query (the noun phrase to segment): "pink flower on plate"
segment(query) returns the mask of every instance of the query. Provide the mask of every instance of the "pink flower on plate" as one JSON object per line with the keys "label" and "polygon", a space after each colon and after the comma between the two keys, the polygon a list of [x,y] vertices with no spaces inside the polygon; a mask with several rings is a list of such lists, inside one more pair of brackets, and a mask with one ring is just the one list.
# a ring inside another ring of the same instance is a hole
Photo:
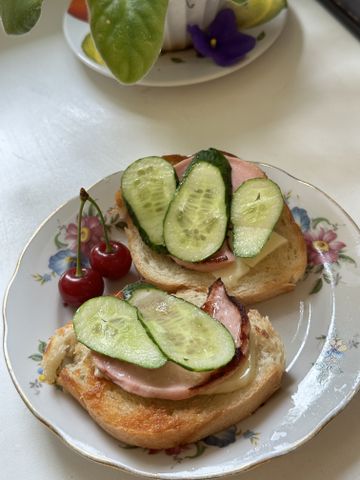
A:
{"label": "pink flower on plate", "polygon": [[[103,239],[103,229],[100,222],[99,218],[96,216],[85,216],[82,218],[81,229],[81,250],[82,254],[88,257],[93,246],[95,245]],[[69,241],[69,247],[72,251],[76,252],[77,246],[77,239],[78,229],[77,224],[71,223],[66,227],[66,232],[65,239]]]}
{"label": "pink flower on plate", "polygon": [[346,246],[346,244],[337,240],[337,234],[332,230],[325,230],[324,228],[320,228],[320,230],[312,233],[308,232],[304,233],[305,240],[307,245],[308,257],[308,263],[311,265],[318,265],[328,263],[335,263],[338,259],[339,252]]}

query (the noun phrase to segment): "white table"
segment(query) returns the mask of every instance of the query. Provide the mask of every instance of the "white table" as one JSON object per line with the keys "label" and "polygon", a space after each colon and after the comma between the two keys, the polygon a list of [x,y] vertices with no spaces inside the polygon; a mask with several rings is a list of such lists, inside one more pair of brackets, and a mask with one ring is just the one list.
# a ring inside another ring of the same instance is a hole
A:
{"label": "white table", "polygon": [[[61,24],[66,2],[47,2],[40,23],[30,35],[10,39],[0,32],[0,110],[1,220],[0,228],[1,266],[0,288],[3,293],[12,274],[19,254],[33,231],[56,207],[75,195],[80,185],[88,186],[104,176],[125,167],[130,161],[145,155],[175,152],[190,153],[211,145],[236,153],[246,159],[273,164],[325,190],[360,224],[360,61],[359,41],[339,24],[314,0],[293,1],[288,23],[279,41],[264,55],[246,68],[224,78],[197,86],[163,89],[139,87],[124,87],[87,69],[70,52],[63,39]],[[33,417],[15,391],[1,356],[0,367],[1,386],[0,391],[1,418],[0,439],[1,477],[8,480],[70,479],[83,480],[133,478],[82,458],[65,446]],[[293,479],[360,480],[360,396],[357,395],[348,407],[312,440],[292,453],[236,477],[244,480]]]}

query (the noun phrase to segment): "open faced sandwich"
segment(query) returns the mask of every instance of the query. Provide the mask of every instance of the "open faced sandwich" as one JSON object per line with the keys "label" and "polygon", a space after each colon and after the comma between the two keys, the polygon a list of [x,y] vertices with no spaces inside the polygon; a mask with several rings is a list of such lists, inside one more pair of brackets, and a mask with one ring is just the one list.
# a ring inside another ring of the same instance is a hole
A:
{"label": "open faced sandwich", "polygon": [[292,290],[305,271],[307,260],[305,243],[299,227],[295,222],[278,186],[265,175],[258,165],[244,161],[214,149],[209,149],[186,158],[179,156],[149,157],[136,161],[127,168],[122,177],[121,188],[117,196],[118,206],[128,225],[126,232],[133,261],[141,276],[148,281],[169,292],[175,292],[182,288],[207,289],[217,277],[222,279],[229,294],[246,304],[262,301]]}
{"label": "open faced sandwich", "polygon": [[189,158],[169,157],[148,157],[135,162],[124,172],[117,200],[126,217],[129,248],[142,281],[128,285],[116,295],[96,297],[86,301],[76,311],[72,322],[57,330],[48,343],[43,359],[45,381],[60,386],[78,400],[100,426],[117,439],[130,444],[153,449],[169,448],[198,440],[223,429],[250,415],[279,388],[284,369],[284,350],[281,340],[268,319],[254,309],[246,310],[243,304],[262,300],[292,289],[303,273],[306,265],[306,251],[303,238],[283,200],[279,187],[265,176],[259,167],[210,148]]}
{"label": "open faced sandwich", "polygon": [[75,397],[101,427],[117,439],[130,444],[153,449],[169,448],[198,440],[223,429],[250,415],[279,388],[284,368],[284,355],[282,343],[269,321],[255,310],[247,311],[228,296],[221,280],[216,280],[207,294],[193,290],[184,290],[176,297],[146,283],[131,284],[123,292],[123,299],[105,296],[88,300],[76,311],[73,321],[58,330],[49,342],[43,360],[43,368],[46,381],[58,385]]}

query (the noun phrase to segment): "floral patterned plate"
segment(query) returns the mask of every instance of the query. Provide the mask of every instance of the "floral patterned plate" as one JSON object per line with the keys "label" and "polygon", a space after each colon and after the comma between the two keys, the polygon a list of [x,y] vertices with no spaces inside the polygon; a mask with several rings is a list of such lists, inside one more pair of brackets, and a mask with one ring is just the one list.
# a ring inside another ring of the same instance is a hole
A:
{"label": "floral patterned plate", "polygon": [[[272,20],[263,25],[245,31],[257,38],[257,43],[254,49],[241,61],[230,67],[221,67],[212,62],[209,58],[200,58],[193,49],[189,49],[177,52],[169,52],[161,55],[149,73],[137,84],[145,86],[177,86],[195,84],[218,78],[233,72],[247,65],[252,62],[270,48],[281,33],[286,23],[288,9],[284,9]],[[114,78],[109,70],[104,66],[96,62],[84,53],[82,46],[84,40],[89,31],[89,25],[65,12],[63,24],[63,29],[66,41],[73,52],[87,66],[99,73],[109,77]]]}
{"label": "floral patterned plate", "polygon": [[[242,422],[194,444],[164,451],[148,450],[130,447],[115,440],[100,429],[70,396],[55,388],[42,383],[40,363],[47,340],[56,329],[71,318],[72,310],[61,303],[57,290],[57,278],[74,260],[78,199],[73,199],[53,213],[36,231],[22,254],[6,295],[4,305],[5,336],[4,347],[7,364],[14,384],[26,404],[36,417],[79,453],[96,461],[148,477],[166,479],[195,479],[216,477],[245,470],[274,457],[287,453],[311,438],[348,403],[359,388],[360,380],[360,304],[358,300],[360,283],[360,231],[345,212],[324,193],[276,168],[262,164],[266,173],[280,185],[287,201],[304,233],[308,248],[309,262],[305,278],[293,292],[257,305],[260,312],[268,315],[283,339],[286,350],[287,365],[282,387],[270,400],[250,417]],[[116,173],[102,180],[89,190],[104,210],[111,237],[123,239],[122,223],[112,209],[114,193],[119,185],[121,173]],[[85,262],[90,246],[99,239],[99,220],[91,209],[86,212],[82,228],[83,254]],[[107,291],[112,292],[137,277],[132,270],[123,282],[107,283]]]}

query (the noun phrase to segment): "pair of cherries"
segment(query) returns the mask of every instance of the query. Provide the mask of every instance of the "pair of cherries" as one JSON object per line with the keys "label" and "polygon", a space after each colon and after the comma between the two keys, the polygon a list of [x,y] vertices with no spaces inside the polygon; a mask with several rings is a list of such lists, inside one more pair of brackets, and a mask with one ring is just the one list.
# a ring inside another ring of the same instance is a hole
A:
{"label": "pair of cherries", "polygon": [[[99,207],[93,198],[82,187],[80,193],[80,206],[78,222],[77,243],[77,252],[76,267],[71,268],[64,272],[60,278],[59,283],[59,291],[62,298],[65,303],[73,306],[78,307],[87,300],[94,297],[101,296],[104,290],[104,277],[113,280],[121,278],[129,272],[132,261],[130,253],[127,247],[121,243],[116,241],[109,241],[104,218],[102,213]],[[81,226],[83,209],[87,200],[97,209],[104,232],[104,240],[93,247],[90,253],[89,259],[91,267],[82,267],[80,258],[81,246]]]}

